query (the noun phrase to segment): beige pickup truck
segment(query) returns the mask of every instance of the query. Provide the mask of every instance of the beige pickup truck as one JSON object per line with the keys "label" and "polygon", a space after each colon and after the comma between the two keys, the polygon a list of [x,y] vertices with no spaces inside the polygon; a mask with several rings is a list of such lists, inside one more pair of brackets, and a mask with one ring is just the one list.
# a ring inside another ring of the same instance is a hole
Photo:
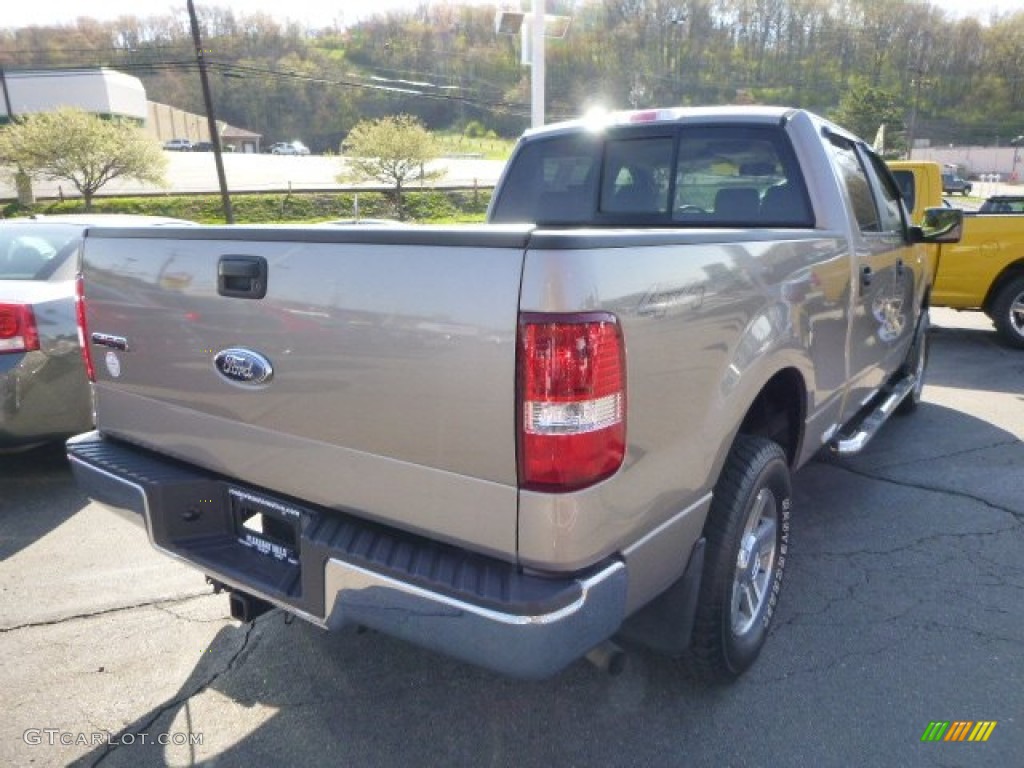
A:
{"label": "beige pickup truck", "polygon": [[518,144],[496,191],[486,226],[460,227],[93,229],[86,238],[80,296],[82,332],[93,377],[97,430],[71,439],[67,450],[80,484],[93,497],[141,522],[154,547],[205,572],[243,622],[274,606],[326,628],[363,625],[513,676],[550,676],[583,655],[615,659],[612,638],[626,638],[680,657],[706,679],[732,680],[753,663],[767,637],[801,521],[790,491],[790,474],[826,446],[841,454],[858,452],[898,406],[911,411],[920,397],[927,354],[928,242],[956,239],[961,212],[935,210],[924,227],[913,227],[887,167],[862,141],[814,114],[780,107],[632,111],[530,131]]}

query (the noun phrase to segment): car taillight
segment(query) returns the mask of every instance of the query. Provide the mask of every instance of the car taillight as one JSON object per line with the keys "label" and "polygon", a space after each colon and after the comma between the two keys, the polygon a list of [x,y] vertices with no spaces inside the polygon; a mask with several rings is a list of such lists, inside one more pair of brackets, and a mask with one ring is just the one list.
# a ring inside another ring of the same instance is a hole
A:
{"label": "car taillight", "polygon": [[95,382],[95,373],[89,340],[86,319],[86,303],[84,289],[84,279],[80,273],[76,278],[76,288],[75,303],[79,342],[81,349],[87,377],[90,382]]}
{"label": "car taillight", "polygon": [[626,440],[625,410],[626,404],[626,380],[624,347],[620,327],[613,315],[590,313],[574,315],[523,314],[520,319],[518,355],[519,397],[519,483],[521,488],[556,493],[576,490],[595,484],[616,472],[623,462]]}
{"label": "car taillight", "polygon": [[32,308],[28,305],[17,303],[0,303],[0,353],[11,353],[32,351],[40,349],[37,326]]}

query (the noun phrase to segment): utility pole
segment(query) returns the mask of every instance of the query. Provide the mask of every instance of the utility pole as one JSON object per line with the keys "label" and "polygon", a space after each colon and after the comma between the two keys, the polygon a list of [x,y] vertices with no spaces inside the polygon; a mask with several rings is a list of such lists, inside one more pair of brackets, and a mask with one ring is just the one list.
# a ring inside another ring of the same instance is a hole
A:
{"label": "utility pole", "polygon": [[4,102],[8,120],[13,122],[14,115],[10,99],[6,77],[2,64],[0,66],[0,87],[2,87]]}
{"label": "utility pole", "polygon": [[916,130],[921,88],[925,80],[925,69],[922,67],[911,68],[910,71],[914,76],[911,82],[913,89],[913,97],[911,107],[911,114],[909,124],[907,157],[908,161],[913,159],[914,142],[916,141]]}
{"label": "utility pole", "polygon": [[214,154],[225,220],[229,224],[233,224],[234,220],[230,197],[228,191],[223,162],[220,138],[215,117],[198,22],[194,6],[193,0],[187,0],[187,6],[195,48],[207,118]]}

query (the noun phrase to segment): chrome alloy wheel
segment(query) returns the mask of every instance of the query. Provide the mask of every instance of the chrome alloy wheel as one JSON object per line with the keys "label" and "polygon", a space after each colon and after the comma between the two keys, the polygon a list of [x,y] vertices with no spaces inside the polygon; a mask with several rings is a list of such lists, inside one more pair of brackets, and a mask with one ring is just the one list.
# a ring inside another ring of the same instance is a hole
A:
{"label": "chrome alloy wheel", "polygon": [[742,535],[737,556],[731,601],[731,630],[734,635],[741,636],[749,632],[761,616],[770,597],[777,555],[778,504],[775,495],[767,488],[762,488],[755,498]]}
{"label": "chrome alloy wheel", "polygon": [[1015,297],[1010,305],[1008,320],[1011,327],[1024,339],[1024,292],[1022,292]]}

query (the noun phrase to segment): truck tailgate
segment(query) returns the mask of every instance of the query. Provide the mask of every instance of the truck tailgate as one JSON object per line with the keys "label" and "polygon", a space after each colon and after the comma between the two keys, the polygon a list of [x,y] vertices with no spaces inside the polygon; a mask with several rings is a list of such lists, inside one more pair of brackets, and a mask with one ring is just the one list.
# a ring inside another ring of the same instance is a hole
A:
{"label": "truck tailgate", "polygon": [[292,496],[511,559],[516,553],[515,350],[519,291],[528,227],[274,228],[92,229],[86,239],[83,263],[89,339],[96,370],[97,425],[100,431],[222,474],[235,481]]}

